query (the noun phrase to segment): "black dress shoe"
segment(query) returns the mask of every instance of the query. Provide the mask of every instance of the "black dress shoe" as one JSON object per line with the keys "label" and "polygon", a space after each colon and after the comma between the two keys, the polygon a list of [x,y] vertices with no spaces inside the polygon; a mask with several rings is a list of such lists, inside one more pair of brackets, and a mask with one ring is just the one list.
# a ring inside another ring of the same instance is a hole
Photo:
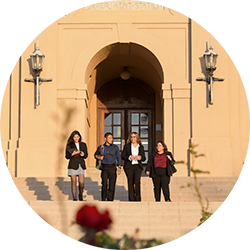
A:
{"label": "black dress shoe", "polygon": [[73,199],[73,201],[77,201],[77,199]]}

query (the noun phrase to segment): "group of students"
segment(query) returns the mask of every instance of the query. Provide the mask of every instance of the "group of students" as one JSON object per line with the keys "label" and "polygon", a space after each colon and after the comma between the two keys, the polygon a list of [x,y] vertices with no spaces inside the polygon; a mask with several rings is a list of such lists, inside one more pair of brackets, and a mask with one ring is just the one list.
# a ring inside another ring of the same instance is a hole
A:
{"label": "group of students", "polygon": [[[123,168],[127,178],[128,190],[128,200],[131,201],[137,202],[141,201],[141,176],[143,169],[143,163],[146,159],[144,149],[139,134],[135,132],[131,133],[121,154],[117,145],[113,144],[113,135],[109,132],[105,134],[105,143],[99,146],[94,154],[94,156],[97,161],[101,160],[101,170],[102,188],[101,193],[102,201],[113,201],[114,199],[117,174],[120,175],[122,166],[121,160],[123,160],[124,164]],[[169,188],[170,178],[172,174],[169,170],[171,164],[175,163],[172,153],[168,151],[166,144],[159,140],[156,145],[155,152],[150,155],[145,172],[153,180],[155,201],[160,202],[162,189],[164,196],[166,202],[171,202]],[[88,152],[86,143],[82,142],[81,134],[77,131],[73,131],[68,139],[66,147],[66,153],[65,157],[69,159],[68,170],[68,176],[71,177],[71,185],[73,200],[77,201],[77,177],[78,175],[79,189],[79,194],[78,199],[83,201],[84,180],[84,176],[86,168],[85,160],[88,156]]]}

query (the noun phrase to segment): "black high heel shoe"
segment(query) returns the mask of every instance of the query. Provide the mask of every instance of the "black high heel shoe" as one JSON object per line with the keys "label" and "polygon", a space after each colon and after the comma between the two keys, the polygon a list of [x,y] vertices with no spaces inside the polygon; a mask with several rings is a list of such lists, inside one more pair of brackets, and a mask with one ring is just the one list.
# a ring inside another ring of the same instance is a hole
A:
{"label": "black high heel shoe", "polygon": [[79,194],[79,201],[83,201],[83,195],[81,194]]}

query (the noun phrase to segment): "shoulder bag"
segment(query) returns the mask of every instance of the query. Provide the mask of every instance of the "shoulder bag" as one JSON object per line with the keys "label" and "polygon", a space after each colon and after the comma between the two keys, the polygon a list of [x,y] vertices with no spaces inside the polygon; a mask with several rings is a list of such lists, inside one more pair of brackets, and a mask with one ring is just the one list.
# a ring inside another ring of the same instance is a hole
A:
{"label": "shoulder bag", "polygon": [[[102,170],[102,161],[97,159],[96,160],[96,169],[101,170]],[[101,149],[100,156],[103,156],[104,154],[104,145],[101,145]]]}

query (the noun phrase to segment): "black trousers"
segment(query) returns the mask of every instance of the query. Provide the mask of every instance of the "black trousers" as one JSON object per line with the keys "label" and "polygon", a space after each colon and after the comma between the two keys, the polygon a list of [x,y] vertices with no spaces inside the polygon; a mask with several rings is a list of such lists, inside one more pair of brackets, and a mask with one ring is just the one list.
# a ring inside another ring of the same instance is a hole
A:
{"label": "black trousers", "polygon": [[107,164],[102,164],[101,179],[102,177],[102,191],[101,193],[102,197],[102,201],[113,201],[114,199],[115,192],[115,188],[117,176],[117,172],[116,165],[114,164],[109,165]]}
{"label": "black trousers", "polygon": [[166,173],[166,169],[164,168],[156,168],[156,175],[158,176],[151,178],[153,179],[154,189],[155,201],[158,202],[161,200],[161,189],[163,190],[163,194],[164,194],[165,201],[171,201],[170,199],[170,195],[169,188],[170,178]]}
{"label": "black trousers", "polygon": [[125,173],[127,177],[128,187],[128,197],[129,201],[141,201],[141,176],[142,170],[137,163],[136,165],[131,165],[131,167],[127,168],[124,169]]}

